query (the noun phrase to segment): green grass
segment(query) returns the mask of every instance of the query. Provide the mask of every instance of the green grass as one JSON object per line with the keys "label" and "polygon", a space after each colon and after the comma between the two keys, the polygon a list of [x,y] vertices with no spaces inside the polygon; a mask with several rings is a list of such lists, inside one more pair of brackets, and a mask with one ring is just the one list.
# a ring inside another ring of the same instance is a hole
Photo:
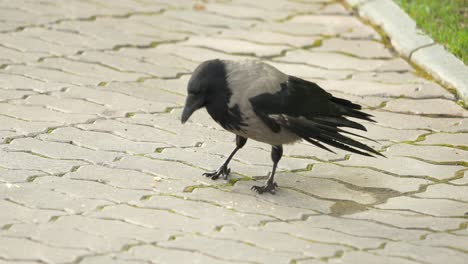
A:
{"label": "green grass", "polygon": [[419,27],[437,42],[444,45],[448,50],[463,61],[468,66],[468,0],[395,0],[416,22]]}

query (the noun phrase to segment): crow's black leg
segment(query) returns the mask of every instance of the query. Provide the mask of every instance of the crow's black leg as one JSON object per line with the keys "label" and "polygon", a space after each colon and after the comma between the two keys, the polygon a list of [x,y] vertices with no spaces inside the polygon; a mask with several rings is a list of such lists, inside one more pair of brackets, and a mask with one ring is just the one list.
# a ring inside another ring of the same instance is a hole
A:
{"label": "crow's black leg", "polygon": [[205,173],[203,175],[207,177],[209,177],[214,180],[218,179],[221,175],[224,179],[227,179],[230,172],[230,170],[228,167],[228,165],[235,153],[244,146],[247,140],[248,139],[237,135],[236,136],[236,147],[227,159],[223,164],[217,171]]}
{"label": "crow's black leg", "polygon": [[283,149],[281,145],[277,146],[272,146],[271,157],[273,162],[273,166],[272,171],[267,181],[265,186],[254,186],[250,189],[254,190],[260,194],[261,194],[265,192],[269,192],[273,194],[275,194],[275,190],[277,186],[276,182],[274,182],[274,176],[276,171],[277,165],[282,156],[283,152]]}

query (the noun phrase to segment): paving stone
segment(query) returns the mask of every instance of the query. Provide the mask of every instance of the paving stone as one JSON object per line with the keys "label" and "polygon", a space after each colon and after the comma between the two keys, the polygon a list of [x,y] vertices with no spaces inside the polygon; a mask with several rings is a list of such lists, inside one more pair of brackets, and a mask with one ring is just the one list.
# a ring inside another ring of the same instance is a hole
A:
{"label": "paving stone", "polygon": [[178,232],[158,227],[152,228],[146,227],[130,222],[120,221],[119,219],[109,218],[96,218],[87,216],[73,215],[59,217],[54,223],[54,226],[61,228],[70,228],[70,227],[83,233],[104,238],[115,239],[119,241],[125,241],[126,245],[129,245],[143,242],[148,243],[167,240],[174,235],[179,235]]}
{"label": "paving stone", "polygon": [[[397,156],[403,156],[412,157],[429,161],[436,164],[438,162],[442,163],[447,162],[453,162],[462,161],[466,160],[467,154],[465,150],[441,146],[418,146],[407,144],[397,144],[388,148],[387,153]],[[457,163],[452,165],[458,165]]]}
{"label": "paving stone", "polygon": [[[333,4],[333,1],[327,0],[313,0],[305,2],[299,1],[288,1],[274,0],[270,1],[266,0],[256,1],[256,6],[264,9],[271,10],[278,10],[284,12],[316,12],[322,8],[327,5]],[[252,6],[251,1],[247,0],[235,0],[234,3],[246,6]]]}
{"label": "paving stone", "polygon": [[[283,188],[279,187],[276,193],[279,195],[273,196],[265,196],[254,194],[253,195],[250,188],[254,185],[263,185],[265,180],[261,179],[254,182],[250,181],[239,181],[230,189],[233,193],[237,193],[250,196],[254,195],[258,198],[274,204],[283,206],[312,211],[316,214],[317,212],[324,213],[331,213],[331,208],[335,203],[335,202],[323,199],[320,199],[308,194],[301,191],[292,190],[291,188]],[[281,186],[282,182],[278,181]]]}
{"label": "paving stone", "polygon": [[[148,83],[144,85],[132,83],[111,83],[105,86],[105,91],[111,91],[119,93],[140,99],[152,101],[156,102],[161,101],[182,107],[185,102],[185,95],[172,90],[181,89],[178,87],[170,87],[164,86],[156,87]],[[182,87],[185,89],[186,83],[184,83]]]}
{"label": "paving stone", "polygon": [[14,183],[23,182],[33,178],[36,176],[39,176],[46,175],[46,173],[39,171],[29,170],[31,169],[23,170],[19,170],[15,169],[11,170],[10,169],[0,168],[0,182],[4,183],[7,187],[15,187]]}
{"label": "paving stone", "polygon": [[[93,64],[102,66],[124,73],[138,74],[133,76],[133,78],[127,80],[136,80],[139,78],[146,76],[171,77],[180,72],[187,71],[178,67],[168,67],[169,65],[164,66],[155,64],[147,60],[142,60],[139,58],[133,58],[129,56],[124,56],[119,52],[90,52],[86,52],[78,56],[70,57],[73,59],[82,62],[93,65]],[[122,81],[114,79],[108,81]],[[129,51],[124,54],[131,54]]]}
{"label": "paving stone", "polygon": [[9,47],[13,47],[18,50],[28,53],[39,53],[59,56],[63,54],[72,54],[77,51],[75,47],[65,46],[39,38],[30,36],[27,28],[26,31],[17,33],[2,34],[2,44],[3,44]]}
{"label": "paving stone", "polygon": [[166,230],[188,233],[197,232],[206,232],[215,228],[215,225],[205,223],[205,219],[200,219],[175,213],[168,209],[164,208],[163,209],[157,208],[143,208],[130,206],[125,204],[123,205],[118,205],[105,207],[103,210],[89,213],[88,216],[100,219],[115,219],[119,221],[129,222],[133,224],[148,228],[163,228]]}
{"label": "paving stone", "polygon": [[379,208],[392,210],[399,209],[405,209],[424,214],[439,216],[461,217],[468,212],[468,206],[466,203],[443,199],[427,199],[423,198],[401,197],[391,198],[385,204],[376,206]]}
{"label": "paving stone", "polygon": [[147,174],[133,170],[127,170],[119,169],[96,165],[84,165],[86,166],[81,166],[72,172],[68,173],[62,177],[66,178],[70,178],[78,180],[88,181],[100,183],[104,183],[110,186],[114,186],[121,189],[150,189],[156,186],[159,181],[163,180],[162,178],[149,174]]}
{"label": "paving stone", "polygon": [[[228,192],[214,188],[198,188],[190,193],[181,193],[180,195],[181,199],[197,200],[204,203],[212,203],[241,212],[250,212],[252,208],[255,208],[254,212],[256,213],[278,218],[284,220],[300,218],[305,214],[316,214],[315,209],[319,209],[324,211],[328,211],[328,207],[333,204],[329,202],[322,202],[313,204],[305,205],[306,198],[302,198],[302,204],[301,201],[301,194],[295,195],[295,199],[290,200],[289,204],[283,201],[281,202],[269,197],[250,195],[247,191],[241,192]],[[307,209],[306,207],[315,207],[314,209]],[[301,204],[305,206],[304,208],[301,208]],[[254,184],[251,181],[247,184]],[[291,197],[295,193],[290,193]],[[248,186],[245,183],[243,186]]]}
{"label": "paving stone", "polygon": [[416,114],[435,115],[459,117],[468,117],[468,111],[467,111],[452,101],[440,99],[432,99],[420,100],[416,105],[414,100],[406,99],[398,99],[387,103],[387,104],[383,109],[394,112]]}
{"label": "paving stone", "polygon": [[148,258],[158,263],[161,262],[177,262],[187,260],[189,260],[194,263],[232,263],[231,261],[227,260],[220,259],[208,253],[207,254],[200,252],[196,250],[185,250],[187,249],[169,247],[154,245],[144,245],[130,248],[129,250],[118,255],[117,258],[125,261],[126,264],[128,260],[133,260],[146,261]]}
{"label": "paving stone", "polygon": [[[464,168],[461,166],[455,166],[435,165],[422,161],[413,158],[405,157],[398,155],[393,155],[393,153],[385,153],[388,158],[368,159],[355,155],[351,155],[350,159],[345,161],[337,161],[341,164],[347,166],[372,168],[393,174],[396,174],[402,177],[425,177],[430,176],[439,179],[444,179],[453,177],[457,171],[458,171]],[[395,164],[399,164],[399,166],[395,166]]]}
{"label": "paving stone", "polygon": [[336,217],[316,215],[308,218],[307,221],[309,228],[323,228],[342,232],[350,235],[354,235],[364,237],[374,237],[379,239],[399,241],[400,240],[411,240],[418,239],[422,235],[426,233],[425,231],[404,229],[401,229],[385,225],[364,220],[345,219]]}
{"label": "paving stone", "polygon": [[173,160],[165,160],[151,159],[146,157],[136,156],[126,156],[121,159],[113,163],[114,168],[127,169],[133,169],[139,171],[148,172],[158,176],[171,178],[174,179],[192,179],[195,177],[201,181],[208,183],[213,183],[213,181],[209,179],[203,178],[200,179],[200,175],[205,172],[205,171],[195,166],[189,164],[182,161],[178,162]]}
{"label": "paving stone", "polygon": [[[178,33],[189,35],[210,35],[217,34],[221,31],[221,27],[208,27],[200,24],[196,24],[189,21],[181,20],[174,16],[169,17],[165,16],[133,16],[127,19],[131,20],[139,22],[138,23],[156,28],[162,31],[165,31],[168,33]],[[185,4],[189,2],[181,1]],[[166,31],[170,29],[170,32]],[[173,2],[168,4],[173,4]],[[156,38],[158,36],[153,36]]]}
{"label": "paving stone", "polygon": [[[209,171],[217,170],[224,162],[232,151],[234,149],[235,143],[233,142],[231,146],[223,154],[211,153],[206,153],[202,150],[195,149],[193,150],[189,148],[184,150],[170,148],[166,149],[160,153],[154,153],[148,154],[148,157],[163,160],[176,160],[189,163]],[[238,173],[242,175],[254,176],[259,175],[265,176],[271,169],[272,164],[271,160],[268,164],[263,164],[260,162],[257,164],[250,164],[236,158],[231,161],[230,166],[233,173]],[[268,153],[264,156],[270,156]],[[209,143],[213,145],[217,143]]]}
{"label": "paving stone", "polygon": [[57,216],[66,215],[66,212],[59,212],[55,210],[51,209],[46,209],[30,208],[16,203],[10,200],[0,199],[0,205],[3,213],[0,217],[0,223],[2,231],[3,232],[11,227],[16,224],[23,224],[30,223],[35,224],[48,222],[53,217]]}
{"label": "paving stone", "polygon": [[360,40],[349,40],[336,38],[332,38],[323,40],[322,45],[316,48],[313,48],[313,51],[338,52],[352,55],[363,58],[391,58],[393,57],[389,50],[385,48],[383,44],[376,41]]}
{"label": "paving stone", "polygon": [[284,51],[288,49],[288,46],[272,45],[262,45],[246,41],[241,40],[212,38],[208,37],[191,37],[188,41],[181,43],[181,45],[197,47],[212,49],[225,53],[229,53],[235,55],[252,55],[260,57],[268,57],[280,55]]}
{"label": "paving stone", "polygon": [[241,227],[225,226],[218,232],[212,233],[212,236],[216,238],[229,239],[235,239],[256,245],[263,248],[271,250],[301,254],[306,256],[319,257],[333,256],[335,252],[339,250],[346,251],[348,248],[336,245],[326,245],[312,241],[308,241],[286,234],[266,231],[255,228],[247,228]]}
{"label": "paving stone", "polygon": [[76,198],[81,198],[84,200],[88,199],[100,201],[106,201],[118,204],[123,203],[134,203],[142,197],[150,194],[152,190],[149,187],[140,189],[121,188],[110,185],[105,182],[99,182],[88,180],[75,179],[71,174],[68,178],[56,177],[42,177],[35,180],[37,185],[46,185],[55,191],[68,196]]}
{"label": "paving stone", "polygon": [[282,22],[263,24],[258,24],[254,27],[264,31],[266,30],[278,33],[294,36],[302,36],[306,37],[326,35],[336,35],[342,33],[346,31],[346,29],[342,27],[333,27],[331,26],[327,27],[323,25],[304,22],[297,22],[293,23],[289,22]]}
{"label": "paving stone", "polygon": [[[448,92],[436,84],[428,83],[418,84],[420,83],[410,84],[389,84],[363,81],[341,80],[315,80],[319,85],[325,89],[331,91],[339,91],[348,94],[360,96],[375,96],[387,98],[389,97],[396,98],[398,97],[422,99],[438,97],[449,99],[454,99],[453,95]],[[393,104],[401,100],[405,100],[414,104],[414,100],[398,99],[388,103],[388,105]],[[450,101],[439,99],[432,99],[449,103],[454,103]],[[395,109],[387,106],[386,109],[390,110]],[[407,106],[410,111],[415,111],[409,106]],[[430,100],[419,100],[422,101],[432,101]],[[445,112],[448,110],[442,110]]]}
{"label": "paving stone", "polygon": [[309,65],[322,67],[327,69],[338,70],[372,71],[402,71],[410,69],[408,64],[401,59],[383,60],[376,59],[370,60],[365,60],[341,54],[335,53],[312,52],[304,50],[294,50],[292,51],[288,51],[284,57],[276,59],[279,61],[292,62],[301,62]]}
{"label": "paving stone", "polygon": [[36,121],[32,122],[25,120],[21,120],[12,116],[4,115],[0,114],[0,121],[4,129],[8,129],[7,133],[3,132],[1,136],[4,136],[4,140],[12,136],[28,135],[28,134],[44,132],[50,127],[55,127],[61,124],[54,121],[49,122],[47,121],[44,122],[40,121]]}
{"label": "paving stone", "polygon": [[[402,258],[388,256],[384,257],[381,255],[370,253],[359,251],[355,251],[351,252],[345,252],[343,256],[337,259],[332,258],[327,262],[332,263],[353,263],[372,264],[374,263],[391,264],[399,263],[404,264],[415,264],[419,262],[406,259]],[[298,262],[301,263],[303,262]]]}
{"label": "paving stone", "polygon": [[155,151],[156,148],[168,146],[164,143],[160,143],[156,141],[152,142],[139,141],[135,141],[105,132],[101,131],[87,131],[71,127],[61,128],[56,129],[51,133],[40,135],[39,138],[48,141],[54,141],[70,143],[77,146],[97,150],[110,151],[126,153],[149,153]]}
{"label": "paving stone", "polygon": [[73,87],[69,87],[67,91],[59,96],[63,98],[79,98],[84,92],[88,100],[94,102],[104,105],[109,108],[106,115],[111,116],[113,115],[122,116],[129,112],[165,112],[167,107],[174,107],[175,105],[169,102],[161,101],[153,101],[139,98],[120,93],[105,90],[105,88],[100,90],[84,87],[79,87],[75,86]]}
{"label": "paving stone", "polygon": [[7,232],[3,232],[3,236],[28,239],[42,243],[51,247],[66,248],[85,251],[98,252],[114,251],[118,250],[125,245],[128,241],[127,239],[112,237],[113,238],[104,237],[80,231],[75,228],[70,228],[70,226],[56,225],[55,222],[50,222],[38,225],[36,224],[20,224],[12,226]]}
{"label": "paving stone", "polygon": [[[200,148],[186,149],[186,151],[181,152],[174,149],[168,149],[167,151],[163,151],[162,156],[169,156],[175,158],[179,155],[181,156],[186,156],[185,153],[190,152],[186,155],[199,156],[205,154],[219,156],[219,161],[220,165],[224,159],[226,159],[235,147],[234,137],[223,142],[212,142],[204,144]],[[242,149],[238,151],[238,152],[233,160],[242,163],[246,165],[267,167],[272,166],[271,154],[271,146],[264,144],[265,150],[257,148],[255,143],[248,142]],[[307,166],[311,162],[303,160],[286,157],[281,157],[282,164],[277,165],[280,170],[288,170],[301,169]],[[204,160],[204,158],[198,158],[193,157],[193,159]],[[186,160],[191,159],[187,156]]]}
{"label": "paving stone", "polygon": [[364,219],[402,228],[409,229],[427,228],[428,229],[440,231],[444,231],[448,229],[457,229],[464,219],[456,218],[436,217],[412,212],[404,210],[386,210],[370,209],[365,211],[355,213],[345,217],[355,219]]}
{"label": "paving stone", "polygon": [[105,256],[88,256],[84,258],[80,261],[80,263],[87,264],[92,264],[107,263],[126,264],[135,264],[143,262],[140,260],[130,260],[124,259],[126,260],[121,259],[117,259],[117,257],[115,256],[107,256],[103,255]]}
{"label": "paving stone", "polygon": [[21,238],[5,237],[0,237],[0,244],[3,244],[0,248],[0,255],[3,259],[10,260],[20,260],[50,263],[51,262],[55,263],[60,262],[74,262],[75,256],[87,254],[89,253],[89,251],[78,249],[74,249],[58,247],[52,247],[42,243]]}
{"label": "paving stone", "polygon": [[468,133],[450,134],[452,133],[437,133],[435,134],[427,135],[424,140],[418,144],[426,145],[430,145],[432,144],[439,145],[443,145],[464,146],[468,146]]}
{"label": "paving stone", "polygon": [[463,185],[468,185],[468,170],[465,170],[463,173],[461,178],[451,181],[451,183],[453,183]]}
{"label": "paving stone", "polygon": [[[421,116],[417,115],[411,115],[381,111],[366,111],[373,115],[375,120],[378,120],[379,125],[396,129],[423,129],[435,131],[456,132],[460,132],[465,131],[468,126],[468,119],[458,118],[447,118],[437,117],[439,118]],[[401,120],[405,120],[404,122]]]}
{"label": "paving stone", "polygon": [[327,179],[298,176],[294,174],[285,173],[285,175],[281,174],[277,174],[276,180],[283,189],[290,188],[304,193],[320,199],[336,201],[341,201],[345,200],[354,201],[361,204],[372,204],[378,202],[371,192],[367,192],[364,190],[355,190],[347,187],[346,185],[339,182]]}
{"label": "paving stone", "polygon": [[273,220],[274,218],[261,214],[240,212],[232,208],[224,207],[209,203],[205,203],[194,200],[181,199],[179,198],[164,195],[162,196],[154,196],[149,199],[141,201],[133,201],[129,203],[144,209],[166,209],[176,213],[177,214],[189,217],[195,219],[201,219],[208,213],[213,215],[208,219],[204,219],[205,224],[214,228],[221,223],[228,226],[232,225],[236,226],[241,225],[254,225],[260,222],[265,221]]}
{"label": "paving stone", "polygon": [[384,127],[379,125],[380,119],[378,123],[366,123],[365,125],[368,131],[364,135],[375,140],[383,144],[387,144],[388,141],[395,142],[409,141],[413,141],[417,140],[420,136],[429,133],[425,130],[413,129],[399,129],[388,127]]}
{"label": "paving stone", "polygon": [[40,106],[44,106],[50,109],[55,110],[60,112],[71,113],[89,114],[91,115],[105,111],[105,106],[100,105],[95,103],[84,100],[74,99],[66,99],[58,97],[46,95],[33,95],[28,97],[24,102],[29,105]]}
{"label": "paving stone", "polygon": [[235,60],[254,59],[247,54],[234,54],[224,53],[220,51],[212,50],[206,48],[178,45],[160,45],[155,49],[159,52],[164,52],[184,58],[190,60],[200,62],[215,58],[222,59]]}
{"label": "paving stone", "polygon": [[248,30],[223,30],[219,37],[227,39],[234,39],[243,40],[254,43],[273,45],[287,45],[295,47],[304,47],[312,45],[320,38],[317,36],[314,37],[296,36],[279,33],[265,30],[255,31],[255,32]]}
{"label": "paving stone", "polygon": [[266,10],[252,6],[242,6],[230,5],[228,9],[227,6],[223,4],[213,3],[207,3],[209,4],[203,5],[203,9],[209,13],[213,13],[218,15],[242,19],[247,21],[250,20],[257,20],[264,21],[281,19],[287,16],[287,13],[283,12],[279,10]]}
{"label": "paving stone", "polygon": [[[14,73],[0,72],[0,86],[3,89],[25,89],[33,91],[41,92],[56,91],[61,89],[65,87],[67,84],[59,83],[46,82],[42,80],[33,78],[27,75],[17,74]],[[11,67],[10,65],[7,69]]]}
{"label": "paving stone", "polygon": [[164,16],[197,25],[201,25],[206,27],[229,28],[248,28],[255,24],[255,20],[250,20],[236,19],[221,15],[213,14],[205,12],[195,12],[188,10],[172,10],[164,13]]}
{"label": "paving stone", "polygon": [[431,84],[435,85],[435,84],[423,78],[418,76],[416,72],[412,71],[406,72],[358,72],[354,73],[350,80],[363,81],[369,81],[385,83],[392,84],[401,84],[414,83],[427,84]]}
{"label": "paving stone", "polygon": [[2,151],[2,155],[0,157],[0,166],[4,168],[11,169],[20,169],[38,171],[43,171],[47,173],[55,174],[65,172],[63,171],[68,171],[75,166],[86,164],[82,161],[72,160],[57,160],[48,158],[38,155],[32,153],[24,152],[6,152]]}
{"label": "paving stone", "polygon": [[380,108],[390,99],[386,98],[377,96],[360,96],[347,94],[342,92],[334,91],[329,91],[334,95],[332,96],[337,97],[349,100],[357,104],[361,105],[363,109],[369,109],[367,108],[374,109]]}
{"label": "paving stone", "polygon": [[85,121],[95,117],[94,115],[84,114],[69,114],[57,111],[52,110],[45,107],[36,106],[16,105],[12,104],[0,103],[0,110],[2,113],[4,115],[16,118],[20,120],[27,121],[55,122],[59,124],[76,123]]}
{"label": "paving stone", "polygon": [[421,240],[416,243],[419,245],[425,245],[437,247],[442,247],[462,250],[467,250],[468,246],[466,244],[466,237],[453,235],[449,236],[442,234],[434,233],[436,234],[430,234],[426,236],[424,240]]}
{"label": "paving stone", "polygon": [[350,248],[372,248],[377,247],[386,240],[371,237],[357,236],[351,235],[331,229],[319,228],[313,227],[312,223],[308,221],[299,221],[301,222],[289,223],[285,223],[279,222],[269,223],[261,229],[272,232],[276,232],[288,234],[299,238],[313,241],[319,243],[344,246]]}
{"label": "paving stone", "polygon": [[[41,67],[29,65],[13,65],[6,68],[5,72],[10,75],[16,75],[23,76],[27,78],[35,80],[44,82],[59,83],[61,87],[72,84],[77,85],[95,85],[99,84],[102,80],[92,76],[82,76],[74,74],[70,72],[63,71],[60,67],[53,68],[45,66],[46,67]],[[53,89],[56,90],[55,86]]]}
{"label": "paving stone", "polygon": [[415,178],[393,176],[366,168],[361,168],[343,167],[328,163],[319,163],[314,165],[311,171],[300,172],[300,174],[311,178],[322,179],[326,178],[349,184],[363,189],[362,192],[368,192],[377,198],[381,195],[385,196],[385,189],[389,189],[400,192],[418,191],[421,185],[432,183],[427,180]]}
{"label": "paving stone", "polygon": [[100,163],[111,162],[117,157],[117,153],[97,151],[79,147],[71,144],[54,142],[48,142],[31,138],[20,138],[12,141],[5,149],[7,151],[30,151],[49,158],[56,159],[71,160],[84,161],[92,163]]}
{"label": "paving stone", "polygon": [[[71,195],[65,192],[60,191],[60,189],[54,189],[57,185],[48,186],[47,184],[57,179],[40,180],[43,178],[37,178],[35,184],[27,183],[18,183],[18,188],[2,188],[2,198],[6,198],[17,204],[21,205],[30,209],[43,210],[51,210],[56,212],[56,215],[63,215],[64,213],[73,214],[77,214],[87,212],[93,210],[98,207],[113,204],[108,200],[100,200],[92,197],[83,199],[85,198],[79,196]],[[73,186],[73,182],[67,182]],[[46,178],[55,178],[53,177],[43,177]]]}
{"label": "paving stone", "polygon": [[[156,88],[157,89],[162,89],[183,97],[184,97],[184,100],[187,93],[187,86],[190,76],[191,75],[186,74],[181,76],[179,77],[181,78],[171,79],[149,79],[142,83],[142,84],[138,86],[143,88],[140,89],[146,89],[144,90],[150,89],[152,90]],[[142,95],[144,93],[142,92],[138,94]],[[109,88],[112,90],[112,87]],[[147,97],[150,98],[152,97]]]}
{"label": "paving stone", "polygon": [[428,198],[451,199],[456,200],[462,202],[468,202],[468,193],[467,195],[468,186],[455,186],[444,184],[438,184],[436,185],[428,186],[427,190],[425,192],[417,194],[415,196],[423,198]]}
{"label": "paving stone", "polygon": [[392,256],[405,257],[409,257],[419,262],[432,263],[440,263],[448,260],[449,258],[451,263],[465,263],[466,259],[466,254],[452,250],[444,248],[437,247],[416,245],[403,242],[398,243],[391,243],[387,244],[383,250],[378,252],[379,254]]}
{"label": "paving stone", "polygon": [[351,70],[332,70],[324,69],[307,65],[281,62],[275,61],[268,61],[267,63],[277,68],[287,74],[297,76],[306,79],[327,79],[338,80],[345,79],[354,72]]}
{"label": "paving stone", "polygon": [[272,250],[267,250],[241,241],[210,238],[202,237],[198,237],[194,235],[188,235],[171,241],[160,243],[161,246],[172,247],[186,249],[190,251],[197,251],[214,256],[218,258],[232,261],[245,262],[258,262],[263,263],[267,262],[272,263],[283,263],[288,260],[294,258],[297,254]]}
{"label": "paving stone", "polygon": [[26,63],[33,62],[37,61],[40,58],[49,55],[46,53],[42,53],[38,52],[30,53],[32,52],[25,53],[15,48],[12,48],[4,46],[0,46],[0,53],[1,53],[3,57],[1,60],[0,64],[22,63]]}
{"label": "paving stone", "polygon": [[73,75],[83,76],[89,78],[105,81],[133,81],[145,75],[138,73],[120,71],[111,68],[104,65],[93,62],[88,62],[69,59],[55,58],[43,60],[43,63],[47,65],[48,68],[55,69],[60,69]]}

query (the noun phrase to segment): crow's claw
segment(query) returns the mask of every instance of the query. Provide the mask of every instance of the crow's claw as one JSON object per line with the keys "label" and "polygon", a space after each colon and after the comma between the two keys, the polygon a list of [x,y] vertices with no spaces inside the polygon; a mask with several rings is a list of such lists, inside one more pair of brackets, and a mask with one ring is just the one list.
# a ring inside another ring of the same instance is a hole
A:
{"label": "crow's claw", "polygon": [[253,186],[250,188],[260,194],[265,193],[263,192],[268,192],[272,194],[275,194],[276,192],[276,187],[278,187],[278,186],[275,181],[274,183],[270,184],[268,184],[265,186]]}
{"label": "crow's claw", "polygon": [[220,176],[224,179],[227,180],[228,178],[228,176],[231,170],[226,166],[222,165],[217,171],[204,173],[203,176],[205,176],[210,178],[213,180],[217,180]]}

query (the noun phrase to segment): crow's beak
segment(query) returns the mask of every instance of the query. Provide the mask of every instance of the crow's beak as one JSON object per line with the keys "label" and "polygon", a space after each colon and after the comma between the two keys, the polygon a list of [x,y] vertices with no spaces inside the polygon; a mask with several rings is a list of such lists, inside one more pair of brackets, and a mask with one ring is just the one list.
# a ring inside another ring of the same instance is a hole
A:
{"label": "crow's beak", "polygon": [[182,113],[181,120],[182,124],[184,124],[195,111],[204,106],[204,98],[201,96],[189,95],[186,100],[185,106]]}

